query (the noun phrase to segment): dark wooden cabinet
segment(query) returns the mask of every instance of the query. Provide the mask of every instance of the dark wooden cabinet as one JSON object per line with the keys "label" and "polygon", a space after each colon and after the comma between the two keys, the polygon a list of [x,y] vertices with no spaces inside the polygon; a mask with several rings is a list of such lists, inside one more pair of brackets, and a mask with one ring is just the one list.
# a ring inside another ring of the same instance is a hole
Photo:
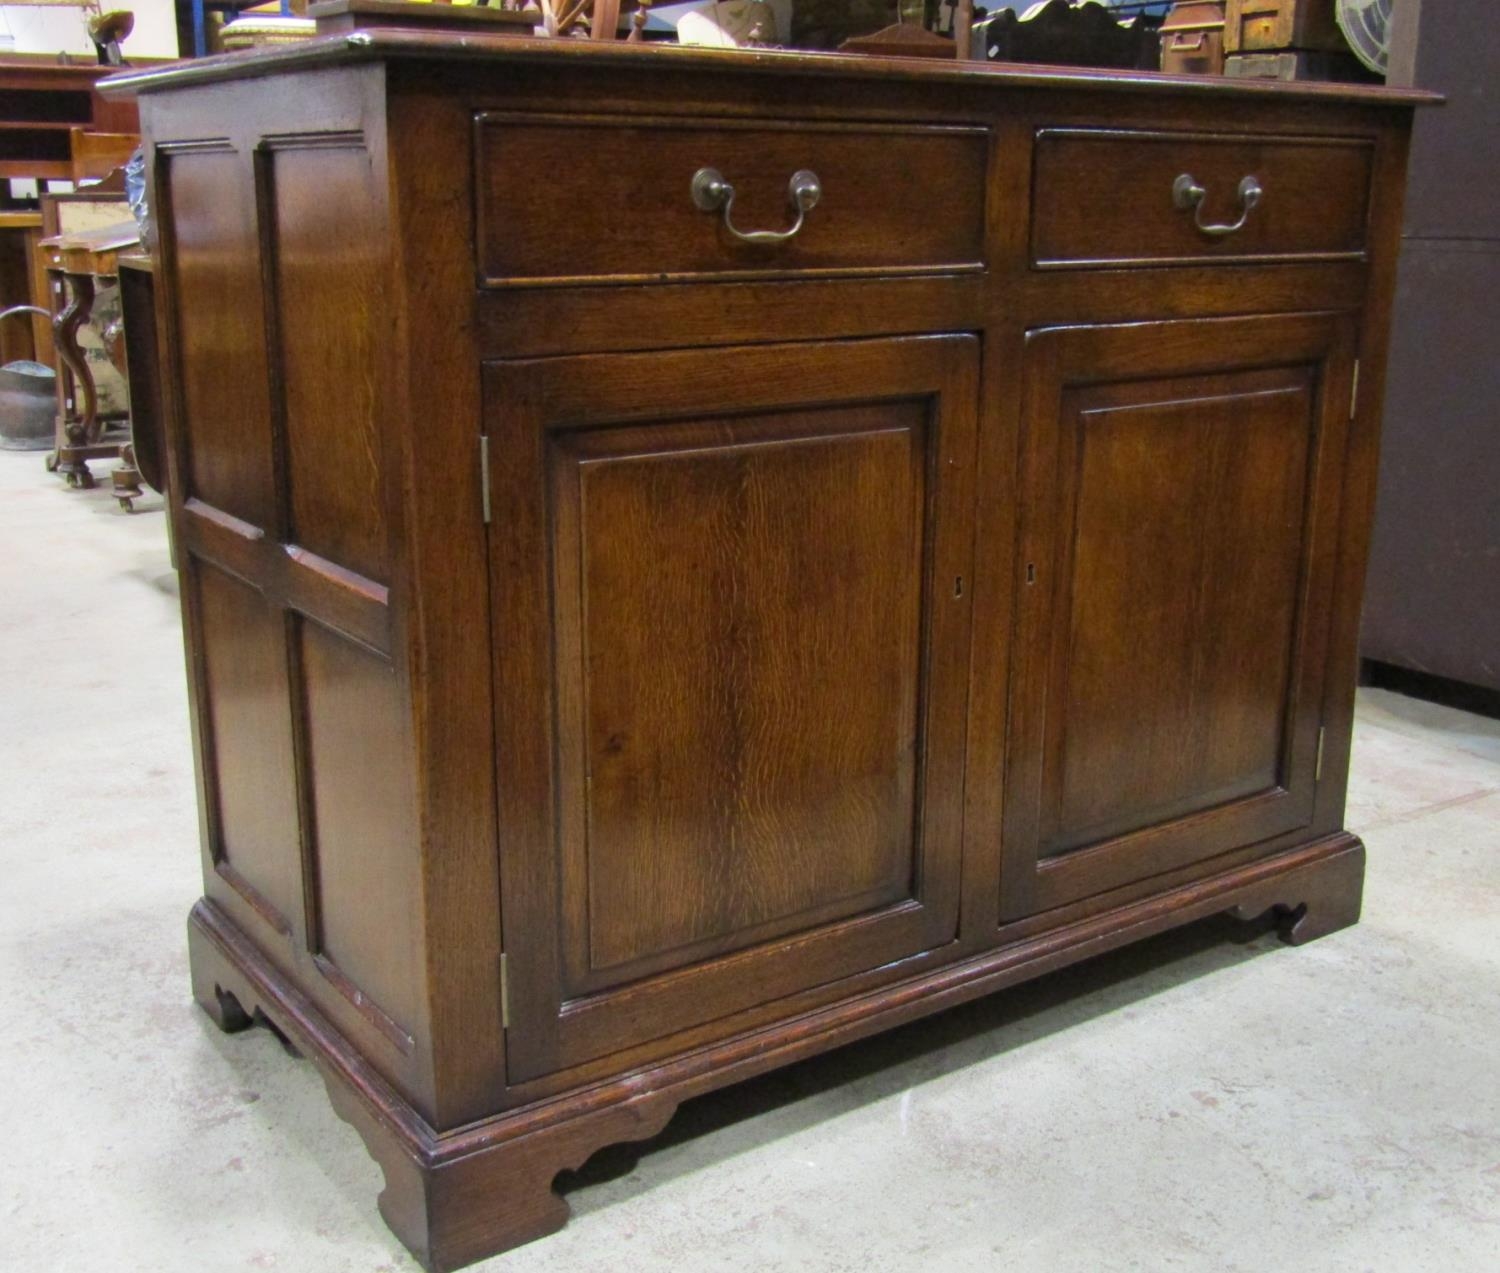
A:
{"label": "dark wooden cabinet", "polygon": [[268,1018],[315,1063],[386,1173],[382,1213],[429,1268],[449,1269],[557,1228],[567,1217],[551,1179],[607,1143],[653,1135],[684,1099],[1204,915],[1277,913],[1296,942],[1358,918],[1364,849],[1342,826],[1359,614],[1408,126],[1422,93],[1257,83],[371,31],[127,78],[139,92],[161,242],[162,415],[183,600],[203,828],[205,894],[188,925],[195,997],[227,1029]]}

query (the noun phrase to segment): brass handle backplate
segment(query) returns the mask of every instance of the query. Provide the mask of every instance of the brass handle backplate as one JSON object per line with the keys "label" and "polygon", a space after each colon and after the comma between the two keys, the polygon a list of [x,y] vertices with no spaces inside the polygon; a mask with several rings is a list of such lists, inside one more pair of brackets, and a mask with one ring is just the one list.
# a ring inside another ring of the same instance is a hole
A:
{"label": "brass handle backplate", "polygon": [[793,174],[788,183],[788,198],[796,214],[795,222],[785,231],[742,231],[734,226],[731,219],[735,190],[717,169],[701,168],[692,176],[691,193],[694,204],[703,211],[721,211],[725,228],[737,239],[750,244],[774,244],[791,240],[802,228],[807,214],[819,201],[822,193],[819,178],[811,170],[800,170]]}
{"label": "brass handle backplate", "polygon": [[1204,223],[1202,218],[1203,204],[1208,191],[1189,174],[1184,173],[1176,178],[1173,185],[1173,202],[1179,210],[1193,210],[1195,224],[1202,233],[1216,237],[1226,236],[1237,232],[1244,227],[1252,211],[1259,203],[1265,191],[1255,176],[1249,174],[1240,181],[1238,190],[1241,212],[1238,220],[1228,224]]}

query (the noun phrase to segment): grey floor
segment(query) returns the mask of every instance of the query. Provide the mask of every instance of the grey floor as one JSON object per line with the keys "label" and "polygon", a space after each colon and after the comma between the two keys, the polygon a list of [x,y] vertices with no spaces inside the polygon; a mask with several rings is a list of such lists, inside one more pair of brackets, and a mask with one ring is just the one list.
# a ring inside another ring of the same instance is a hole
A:
{"label": "grey floor", "polygon": [[[1349,820],[1371,850],[1364,923],[1298,951],[1216,920],[690,1105],[646,1151],[606,1151],[566,1186],[575,1217],[564,1232],[478,1267],[489,1270],[1043,1270],[1500,1270],[1500,724],[1372,691],[1360,703]],[[221,1037],[189,1003],[182,920],[198,889],[197,842],[177,613],[159,511],[122,516],[106,491],[72,493],[42,473],[39,456],[0,452],[0,1230],[0,1269],[177,1273],[237,1269],[332,1273],[415,1269],[377,1218],[378,1172],[351,1131],[333,1116],[310,1066],[290,1060],[266,1031]]]}

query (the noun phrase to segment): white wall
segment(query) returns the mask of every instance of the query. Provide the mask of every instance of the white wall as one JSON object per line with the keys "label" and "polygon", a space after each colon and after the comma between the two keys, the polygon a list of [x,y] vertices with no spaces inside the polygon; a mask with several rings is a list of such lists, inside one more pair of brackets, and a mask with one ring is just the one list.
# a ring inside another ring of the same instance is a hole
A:
{"label": "white wall", "polygon": [[[86,10],[80,8],[0,5],[0,36],[7,29],[15,36],[14,51],[24,53],[68,53],[91,55],[95,52],[85,25]],[[103,10],[128,9],[136,14],[134,31],[121,47],[126,57],[176,57],[178,53],[174,0],[103,0]]]}

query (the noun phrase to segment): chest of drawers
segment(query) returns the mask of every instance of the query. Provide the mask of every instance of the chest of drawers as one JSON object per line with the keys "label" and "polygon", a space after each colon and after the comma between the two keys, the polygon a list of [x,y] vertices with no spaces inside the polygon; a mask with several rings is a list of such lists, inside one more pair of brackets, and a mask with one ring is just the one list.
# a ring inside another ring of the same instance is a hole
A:
{"label": "chest of drawers", "polygon": [[558,1227],[567,1214],[550,1180],[606,1143],[654,1134],[683,1099],[1218,910],[1280,914],[1297,942],[1355,921],[1364,851],[1342,825],[1358,617],[1408,128],[1419,95],[1383,91],[362,32],[261,55],[136,75],[161,239],[167,428],[200,788],[205,891],[189,922],[195,996],[226,1029],[266,1017],[312,1059],[386,1171],[383,1214],[429,1268],[452,1268]]}

